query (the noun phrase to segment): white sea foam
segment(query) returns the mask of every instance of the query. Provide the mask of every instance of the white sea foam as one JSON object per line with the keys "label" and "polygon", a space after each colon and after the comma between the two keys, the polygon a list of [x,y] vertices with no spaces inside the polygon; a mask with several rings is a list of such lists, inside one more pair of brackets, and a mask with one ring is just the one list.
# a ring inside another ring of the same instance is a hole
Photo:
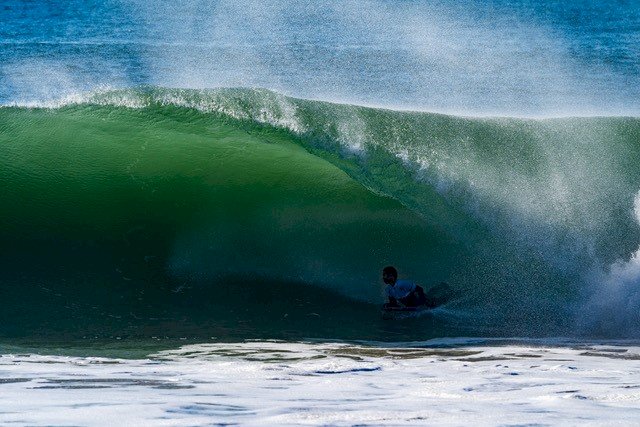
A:
{"label": "white sea foam", "polygon": [[635,425],[640,416],[640,347],[628,344],[555,347],[534,342],[515,345],[475,344],[469,339],[464,347],[423,347],[267,342],[263,341],[231,344],[199,344],[161,352],[144,359],[132,360],[91,357],[46,356],[31,354],[5,354],[0,357],[2,404],[0,424],[32,425],[209,425],[221,423],[238,423],[244,425],[337,425],[371,424],[380,425],[505,425],[543,424],[564,425]]}
{"label": "white sea foam", "polygon": [[[595,330],[604,333],[624,334],[628,336],[638,336],[637,326],[640,322],[640,247],[626,260],[619,260],[610,265],[608,271],[597,271],[592,279],[591,294],[587,304],[581,308],[582,313],[581,319],[587,319],[580,322],[591,331]],[[640,191],[635,195],[633,212],[636,220],[640,226]]]}

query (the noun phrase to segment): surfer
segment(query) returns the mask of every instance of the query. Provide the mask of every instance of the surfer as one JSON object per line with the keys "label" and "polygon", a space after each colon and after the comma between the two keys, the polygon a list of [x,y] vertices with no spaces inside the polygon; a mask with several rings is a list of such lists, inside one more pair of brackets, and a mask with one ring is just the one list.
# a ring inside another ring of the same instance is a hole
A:
{"label": "surfer", "polygon": [[387,285],[385,289],[385,293],[388,298],[388,302],[384,304],[384,308],[399,307],[417,307],[427,305],[427,299],[423,288],[408,280],[398,280],[398,274],[396,269],[392,266],[388,266],[383,269],[382,276],[383,282]]}

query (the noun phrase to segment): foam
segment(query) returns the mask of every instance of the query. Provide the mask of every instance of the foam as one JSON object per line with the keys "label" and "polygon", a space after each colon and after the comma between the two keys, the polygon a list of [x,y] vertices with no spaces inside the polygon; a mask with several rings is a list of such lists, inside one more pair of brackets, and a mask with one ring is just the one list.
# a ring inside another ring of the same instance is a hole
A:
{"label": "foam", "polygon": [[97,357],[74,357],[28,354],[5,354],[0,357],[3,403],[0,422],[36,425],[207,425],[219,423],[239,423],[243,425],[348,425],[369,423],[379,425],[483,425],[511,424],[598,425],[610,423],[633,424],[640,415],[640,348],[635,344],[617,345],[598,343],[569,347],[550,346],[539,342],[502,345],[473,344],[470,339],[464,347],[434,347],[430,341],[419,346],[368,346],[338,343],[288,343],[263,341],[221,344],[198,344],[160,352],[143,359],[128,360]]}
{"label": "foam", "polygon": [[[623,334],[632,335],[637,333],[637,324],[640,320],[640,247],[625,260],[621,259],[614,262],[604,270],[595,270],[589,280],[591,281],[590,288],[591,294],[588,298],[587,303],[580,307],[578,324],[591,332],[595,330],[601,334]],[[635,196],[633,206],[633,213],[636,221],[640,226],[640,190]]]}

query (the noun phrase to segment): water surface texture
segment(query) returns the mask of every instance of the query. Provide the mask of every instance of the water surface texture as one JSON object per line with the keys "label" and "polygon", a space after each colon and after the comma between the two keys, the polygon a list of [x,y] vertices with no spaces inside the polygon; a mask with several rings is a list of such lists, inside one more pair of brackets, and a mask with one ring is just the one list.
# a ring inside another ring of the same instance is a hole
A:
{"label": "water surface texture", "polygon": [[518,115],[549,116],[582,114],[635,115],[639,112],[640,30],[640,7],[637,2],[612,0],[558,1],[521,0],[461,1],[281,1],[274,4],[256,1],[186,1],[178,3],[136,0],[4,1],[0,5],[0,101],[7,102],[49,99],[106,86],[119,88],[143,84],[166,87],[208,88],[221,86],[266,88],[294,96],[339,102],[477,115]]}
{"label": "water surface texture", "polygon": [[[640,160],[638,5],[634,2],[441,1],[299,2],[151,2],[114,0],[101,2],[3,1],[0,6],[0,228],[1,336],[7,339],[81,340],[86,339],[225,338],[419,340],[442,336],[562,336],[612,339],[637,337],[639,328]],[[450,282],[458,297],[441,309],[396,323],[379,320],[380,268],[389,263],[427,288],[440,282]]]}
{"label": "water surface texture", "polygon": [[[0,423],[24,425],[470,425],[634,425],[638,421],[640,362],[640,2],[618,0],[254,1],[0,0],[0,394]],[[390,320],[381,318],[381,267],[391,264],[426,288],[445,282],[453,289],[453,299],[437,309]]]}

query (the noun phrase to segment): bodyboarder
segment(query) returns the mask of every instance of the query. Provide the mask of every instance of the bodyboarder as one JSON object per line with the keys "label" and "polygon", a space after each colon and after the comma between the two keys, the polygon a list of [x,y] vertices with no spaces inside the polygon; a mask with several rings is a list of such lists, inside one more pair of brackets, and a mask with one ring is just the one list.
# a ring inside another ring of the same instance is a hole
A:
{"label": "bodyboarder", "polygon": [[398,280],[398,274],[396,269],[392,266],[388,266],[383,269],[382,276],[383,282],[387,285],[385,289],[385,294],[389,300],[384,305],[385,309],[397,307],[418,307],[427,305],[427,299],[423,288],[408,280]]}

